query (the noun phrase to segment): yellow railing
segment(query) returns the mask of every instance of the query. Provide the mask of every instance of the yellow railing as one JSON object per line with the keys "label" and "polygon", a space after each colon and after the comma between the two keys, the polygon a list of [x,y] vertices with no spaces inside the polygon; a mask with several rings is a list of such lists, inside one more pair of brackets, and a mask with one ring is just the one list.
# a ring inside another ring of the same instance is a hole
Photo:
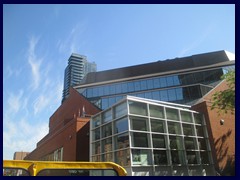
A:
{"label": "yellow railing", "polygon": [[6,176],[126,176],[127,174],[126,170],[121,166],[115,163],[111,162],[75,162],[63,161],[59,162],[53,161],[35,161],[15,160],[3,160],[3,175]]}

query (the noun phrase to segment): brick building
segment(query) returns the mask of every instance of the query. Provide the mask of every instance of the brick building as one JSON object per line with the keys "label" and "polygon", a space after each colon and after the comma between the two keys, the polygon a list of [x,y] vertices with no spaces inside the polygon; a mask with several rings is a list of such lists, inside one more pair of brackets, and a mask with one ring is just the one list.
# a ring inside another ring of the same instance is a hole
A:
{"label": "brick building", "polygon": [[222,82],[206,95],[191,108],[194,110],[200,112],[204,114],[208,131],[209,137],[215,168],[219,174],[224,175],[235,175],[235,115],[230,113],[224,114],[218,114],[217,109],[211,110],[211,99],[213,94],[217,91],[222,91],[228,88],[226,81],[222,81]]}
{"label": "brick building", "polygon": [[74,89],[70,87],[70,94],[69,96],[54,113],[50,118],[49,123],[49,133],[42,139],[37,143],[36,149],[31,152],[24,160],[43,160],[66,161],[89,161],[89,124],[90,116],[100,111],[100,110],[89,102],[80,94]]}
{"label": "brick building", "polygon": [[15,152],[13,158],[13,160],[22,160],[30,153],[28,152],[24,152],[20,151],[22,152]]}

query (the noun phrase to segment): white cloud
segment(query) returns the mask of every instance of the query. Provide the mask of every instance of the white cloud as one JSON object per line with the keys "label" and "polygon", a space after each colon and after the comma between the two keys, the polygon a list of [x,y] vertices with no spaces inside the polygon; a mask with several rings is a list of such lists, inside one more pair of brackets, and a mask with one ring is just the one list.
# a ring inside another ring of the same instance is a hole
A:
{"label": "white cloud", "polygon": [[28,62],[31,67],[31,69],[33,81],[32,85],[34,90],[38,88],[40,81],[41,76],[40,75],[40,68],[42,61],[43,60],[36,57],[35,48],[39,40],[38,38],[32,37],[31,37],[29,42],[28,57]]}
{"label": "white cloud", "polygon": [[34,126],[28,123],[28,121],[24,118],[19,121],[7,121],[3,133],[3,159],[12,159],[13,157],[14,152],[19,151],[23,151],[30,152],[34,149],[36,148],[36,143],[45,136],[48,132],[48,123],[46,122],[42,122],[34,125]]}
{"label": "white cloud", "polygon": [[76,53],[80,53],[80,48],[86,44],[84,40],[84,34],[86,30],[86,24],[84,21],[83,23],[79,23],[71,29],[70,28],[69,35],[69,36],[64,39],[66,40],[58,40],[57,45],[58,50],[60,53],[69,54]]}
{"label": "white cloud", "polygon": [[213,24],[210,24],[204,31],[201,35],[197,36],[195,37],[197,37],[189,46],[185,47],[179,52],[178,57],[182,57],[188,53],[189,52],[196,48],[204,42],[211,33],[213,30]]}
{"label": "white cloud", "polygon": [[[9,93],[9,97],[7,101],[8,103],[8,112],[13,113],[17,113],[22,106],[21,103],[21,99],[23,95],[23,90],[20,90],[18,94],[16,95],[13,93]],[[28,102],[24,102],[26,106],[26,104]]]}
{"label": "white cloud", "polygon": [[47,107],[50,101],[51,97],[46,96],[44,95],[40,95],[35,101],[33,105],[34,111],[34,115],[35,115],[40,112],[45,108]]}

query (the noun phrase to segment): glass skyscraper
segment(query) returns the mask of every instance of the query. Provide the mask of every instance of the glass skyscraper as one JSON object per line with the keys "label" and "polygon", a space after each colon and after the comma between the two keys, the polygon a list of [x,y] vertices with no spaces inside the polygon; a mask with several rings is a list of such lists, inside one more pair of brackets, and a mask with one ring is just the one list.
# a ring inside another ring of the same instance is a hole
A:
{"label": "glass skyscraper", "polygon": [[85,56],[73,53],[69,58],[67,67],[65,69],[64,80],[63,97],[63,101],[69,94],[69,88],[79,84],[87,73],[96,71],[96,65],[95,63],[91,63],[87,61],[87,57]]}

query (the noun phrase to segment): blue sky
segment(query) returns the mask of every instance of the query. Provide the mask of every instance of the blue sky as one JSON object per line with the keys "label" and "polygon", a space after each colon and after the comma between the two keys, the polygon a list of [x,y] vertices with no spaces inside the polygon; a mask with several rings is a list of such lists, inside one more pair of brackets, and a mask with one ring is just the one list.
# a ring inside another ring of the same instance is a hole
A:
{"label": "blue sky", "polygon": [[155,5],[91,5],[83,4],[81,5],[3,5],[3,159],[12,159],[15,151],[31,151],[36,147],[36,143],[48,133],[48,124],[49,118],[61,104],[64,72],[69,56],[73,53],[78,53],[87,56],[89,61],[96,62],[98,71],[168,59],[221,50],[225,50],[235,53],[235,5],[219,4],[195,5]]}

